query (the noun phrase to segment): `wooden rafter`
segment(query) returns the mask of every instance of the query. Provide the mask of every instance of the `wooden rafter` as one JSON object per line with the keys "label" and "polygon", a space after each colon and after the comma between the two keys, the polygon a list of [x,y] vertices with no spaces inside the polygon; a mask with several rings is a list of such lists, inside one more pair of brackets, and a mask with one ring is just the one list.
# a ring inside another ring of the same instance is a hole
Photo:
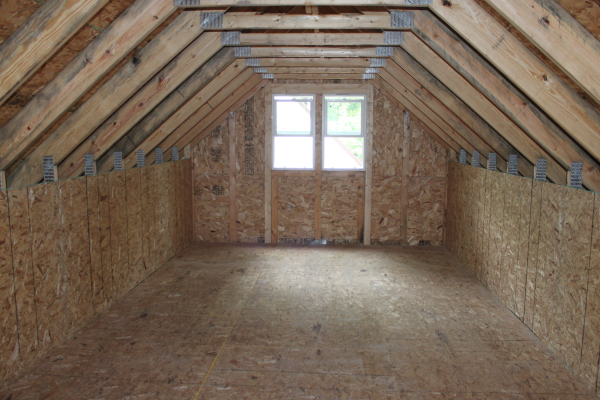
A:
{"label": "wooden rafter", "polygon": [[130,7],[81,52],[59,73],[14,117],[0,129],[0,171],[11,164],[32,144],[67,110],[106,73],[112,68],[170,15],[176,10],[172,0],[138,0]]}
{"label": "wooden rafter", "polygon": [[0,45],[0,98],[0,106],[57,51],[98,11],[106,4],[109,0],[48,0],[13,34]]}

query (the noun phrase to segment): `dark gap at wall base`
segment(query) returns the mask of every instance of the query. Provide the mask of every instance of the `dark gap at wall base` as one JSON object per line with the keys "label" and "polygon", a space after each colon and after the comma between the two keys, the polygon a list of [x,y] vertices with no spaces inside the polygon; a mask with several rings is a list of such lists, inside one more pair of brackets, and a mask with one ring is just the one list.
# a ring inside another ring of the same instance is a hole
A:
{"label": "dark gap at wall base", "polygon": [[598,392],[597,384],[600,344],[600,194],[449,162],[447,217],[447,248],[476,275],[483,285],[490,290],[543,341],[551,347],[568,367]]}

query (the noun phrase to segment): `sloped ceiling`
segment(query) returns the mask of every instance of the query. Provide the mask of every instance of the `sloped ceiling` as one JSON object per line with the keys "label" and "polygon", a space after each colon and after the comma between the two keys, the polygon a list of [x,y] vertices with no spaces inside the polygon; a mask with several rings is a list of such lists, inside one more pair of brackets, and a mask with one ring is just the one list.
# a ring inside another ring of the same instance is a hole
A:
{"label": "sloped ceiling", "polygon": [[[275,78],[352,80],[365,77],[395,102],[415,114],[427,126],[428,132],[454,154],[465,148],[469,156],[478,151],[484,164],[489,152],[498,154],[498,167],[505,172],[510,154],[519,154],[519,174],[532,177],[537,158],[548,159],[548,180],[566,185],[572,162],[582,161],[584,187],[600,192],[600,7],[596,2],[575,0],[389,0],[386,7],[353,0],[315,1],[284,1],[254,0],[239,6],[235,1],[223,0],[184,1],[181,8],[171,0],[8,0],[0,2],[0,170],[5,172],[8,187],[38,183],[42,178],[42,155],[53,155],[61,179],[81,174],[84,154],[93,152],[99,171],[111,170],[113,151],[122,151],[126,167],[135,165],[135,152],[143,149],[148,164],[154,161],[154,148],[193,144],[261,88]],[[217,15],[216,22],[201,26],[201,19]],[[404,27],[391,26],[398,20]]]}

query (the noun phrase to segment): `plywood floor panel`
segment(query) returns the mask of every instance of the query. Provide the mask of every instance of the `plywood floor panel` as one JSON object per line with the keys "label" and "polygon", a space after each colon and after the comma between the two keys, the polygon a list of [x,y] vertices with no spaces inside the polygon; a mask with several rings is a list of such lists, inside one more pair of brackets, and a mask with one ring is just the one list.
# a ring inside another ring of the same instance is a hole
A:
{"label": "plywood floor panel", "polygon": [[[214,244],[194,244],[135,288],[112,308],[35,366],[20,381],[0,390],[0,398],[54,397],[64,399],[137,397],[179,399],[296,398],[343,399],[529,398],[572,399],[592,398],[590,389],[567,369],[547,347],[446,249],[387,246],[281,246]],[[402,298],[396,295],[401,286]]]}

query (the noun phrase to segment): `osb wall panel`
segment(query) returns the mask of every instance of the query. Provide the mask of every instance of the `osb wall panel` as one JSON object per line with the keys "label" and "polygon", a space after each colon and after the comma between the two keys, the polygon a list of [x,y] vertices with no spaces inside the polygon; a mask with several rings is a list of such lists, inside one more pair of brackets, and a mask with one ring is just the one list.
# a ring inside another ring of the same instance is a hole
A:
{"label": "osb wall panel", "polygon": [[[186,198],[188,213],[171,212],[161,225],[178,227],[191,217],[192,193],[190,161],[184,161],[187,178],[180,176],[183,169],[177,163],[73,179],[4,191],[0,191],[0,293],[3,297],[0,308],[0,385],[13,380],[33,362],[117,301],[122,294],[129,290],[154,270],[140,270],[142,254],[142,210],[157,209],[155,200],[159,198],[164,209],[178,210]],[[154,188],[155,198],[142,208],[142,192],[150,186]],[[191,240],[191,227],[177,233],[176,243],[185,243]],[[171,197],[164,197],[167,182],[174,182],[178,188]],[[142,185],[141,178],[160,178],[151,185],[147,181]],[[158,258],[164,257],[166,250],[164,246],[157,250]],[[137,233],[138,241],[127,240]],[[139,258],[128,258],[137,251]]]}
{"label": "osb wall panel", "polygon": [[[475,246],[475,256],[474,273],[480,280],[482,275],[482,259],[484,244],[485,205],[485,185],[487,174],[487,170],[483,169],[477,169],[475,175],[474,190],[472,194],[474,205],[474,213],[476,220],[476,228],[473,233],[476,235]],[[450,163],[449,165],[454,165],[454,163]]]}
{"label": "osb wall panel", "polygon": [[403,125],[403,112],[384,95],[376,91],[374,100],[373,135],[373,159],[372,176],[402,176],[402,171]]}
{"label": "osb wall panel", "polygon": [[[544,341],[551,346],[560,358],[593,388],[597,383],[600,352],[600,297],[597,289],[600,284],[599,260],[600,252],[600,208],[596,194],[539,181],[476,169],[468,166],[451,163],[449,171],[448,210],[448,234],[454,236],[448,243],[450,249],[465,264],[468,252],[457,251],[470,233],[456,234],[463,227],[464,209],[470,205],[459,195],[467,186],[472,193],[483,192],[479,196],[486,199],[484,206],[483,241],[488,248],[481,253],[481,266],[488,271],[480,276],[480,280],[491,290]],[[485,174],[486,185],[479,184]],[[464,180],[475,180],[470,184]]]}
{"label": "osb wall panel", "polygon": [[68,328],[66,334],[70,336],[93,316],[92,285],[90,266],[91,264],[89,248],[89,228],[87,223],[87,206],[86,177],[60,181],[60,213],[62,220],[62,232],[66,307]]}
{"label": "osb wall panel", "polygon": [[40,347],[52,347],[67,337],[67,331],[65,285],[65,276],[63,267],[61,218],[60,211],[59,181],[27,188],[30,214],[31,240],[37,315],[38,337]]}
{"label": "osb wall panel", "polygon": [[444,218],[445,188],[445,178],[420,177],[408,177],[408,225],[407,229],[408,235],[407,241],[409,245],[418,245],[420,241],[431,241],[428,244],[435,246],[441,246],[443,240]]}
{"label": "osb wall panel", "polygon": [[192,153],[194,164],[194,173],[197,175],[229,175],[229,144],[228,119],[213,130],[202,140],[195,146]]}
{"label": "osb wall panel", "polygon": [[563,227],[560,260],[560,271],[558,277],[556,318],[552,333],[554,348],[562,359],[572,368],[579,364],[581,357],[581,350],[585,317],[585,302],[587,297],[588,277],[588,271],[590,264],[590,255],[592,224],[594,205],[594,193],[567,188],[564,202]]}
{"label": "osb wall panel", "polygon": [[441,145],[422,129],[420,121],[411,115],[410,127],[409,154],[409,167],[408,176],[446,177],[446,167],[447,163],[446,156],[446,151]]}
{"label": "osb wall panel", "polygon": [[18,330],[15,299],[15,294],[10,237],[8,209],[7,192],[4,191],[0,193],[0,299],[2,299],[0,303],[0,379],[4,380],[12,371],[18,360]]}
{"label": "osb wall panel", "polygon": [[236,179],[236,188],[237,218],[236,222],[237,226],[237,240],[244,243],[257,243],[260,239],[264,239],[265,226],[264,217],[264,202],[265,198],[264,175],[238,175]]}
{"label": "osb wall panel", "polygon": [[168,224],[167,217],[167,206],[166,202],[170,199],[166,196],[166,191],[168,179],[166,168],[166,164],[160,164],[152,167],[154,174],[155,182],[154,191],[154,201],[156,217],[156,228],[155,232],[156,236],[156,248],[155,256],[157,260],[157,267],[164,264],[167,260],[166,245],[167,247],[167,228]]}
{"label": "osb wall panel", "polygon": [[229,241],[230,227],[230,220],[229,213],[230,209],[229,198],[229,177],[225,175],[196,176],[194,178],[194,203],[195,207],[194,214],[196,240],[201,241],[207,241],[224,242]]}
{"label": "osb wall panel", "polygon": [[152,166],[142,170],[141,183],[143,196],[142,201],[142,207],[144,226],[144,243],[143,247],[144,255],[144,263],[148,269],[152,272],[158,267],[159,261],[157,256],[158,252],[158,237],[157,233],[158,220],[156,210],[156,167]]}
{"label": "osb wall panel", "polygon": [[278,230],[280,239],[310,239],[315,237],[315,178],[311,177],[278,177]]}
{"label": "osb wall panel", "polygon": [[330,240],[340,239],[349,240],[358,240],[358,214],[360,183],[365,178],[359,177],[344,178],[336,177],[323,177],[321,189],[321,226],[322,238]]}
{"label": "osb wall panel", "polygon": [[401,211],[402,197],[402,181],[400,177],[372,177],[372,199],[371,206],[372,210],[371,215],[372,220],[371,225],[371,240],[385,243],[394,242],[399,242],[401,238],[402,215]]}

